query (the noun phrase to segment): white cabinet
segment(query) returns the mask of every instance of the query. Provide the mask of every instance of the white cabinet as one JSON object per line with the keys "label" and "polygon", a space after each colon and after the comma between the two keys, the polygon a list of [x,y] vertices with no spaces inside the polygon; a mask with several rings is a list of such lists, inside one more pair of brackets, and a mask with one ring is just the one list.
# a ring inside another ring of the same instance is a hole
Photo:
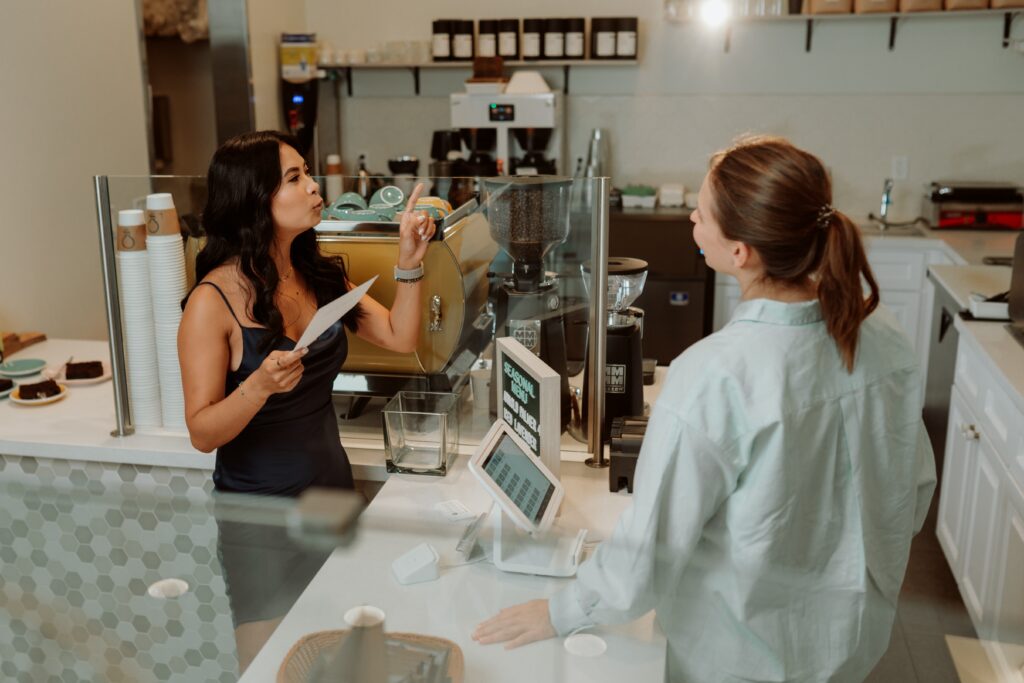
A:
{"label": "white cabinet", "polygon": [[1024,424],[1024,417],[999,382],[996,367],[971,340],[961,337],[956,364],[937,523],[937,534],[976,630],[1001,681],[1024,683],[1024,510],[1023,480],[1017,481],[1017,465],[1024,450],[1024,436],[1018,427]]}
{"label": "white cabinet", "polygon": [[997,543],[1002,549],[1002,555],[996,559],[998,569],[994,580],[993,593],[993,602],[995,606],[994,627],[991,633],[991,640],[1000,646],[989,649],[1005,679],[1019,683],[1024,683],[1024,493],[1011,481],[1005,481],[1004,486],[1002,523]]}
{"label": "white cabinet", "polygon": [[967,499],[971,504],[965,507],[966,537],[965,552],[962,565],[961,587],[965,603],[982,638],[988,637],[994,622],[993,587],[999,514],[1003,513],[1001,479],[1006,476],[1005,468],[1001,467],[989,441],[980,435],[973,465],[975,470]]}
{"label": "white cabinet", "polygon": [[958,575],[963,563],[966,525],[964,521],[967,493],[973,486],[972,475],[976,472],[972,466],[977,446],[978,434],[974,418],[961,395],[958,387],[954,387],[952,394],[945,453],[943,463],[943,473],[937,521],[937,535],[954,575]]}

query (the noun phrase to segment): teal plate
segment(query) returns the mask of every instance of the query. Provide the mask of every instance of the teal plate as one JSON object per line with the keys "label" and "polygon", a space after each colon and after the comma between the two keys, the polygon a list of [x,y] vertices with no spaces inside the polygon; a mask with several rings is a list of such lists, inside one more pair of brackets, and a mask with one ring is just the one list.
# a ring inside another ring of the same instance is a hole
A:
{"label": "teal plate", "polygon": [[0,376],[9,377],[21,377],[36,374],[42,370],[46,365],[46,361],[39,359],[20,359],[18,360],[13,360],[0,364]]}

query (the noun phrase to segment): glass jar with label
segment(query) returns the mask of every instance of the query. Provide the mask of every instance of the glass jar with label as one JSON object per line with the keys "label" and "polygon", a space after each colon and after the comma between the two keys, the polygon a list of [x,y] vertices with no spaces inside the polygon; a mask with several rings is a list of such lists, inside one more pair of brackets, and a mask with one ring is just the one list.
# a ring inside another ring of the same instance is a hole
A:
{"label": "glass jar with label", "polygon": [[563,59],[565,55],[565,20],[557,18],[552,18],[545,21],[545,29],[543,47],[544,59]]}
{"label": "glass jar with label", "polygon": [[638,17],[626,17],[617,19],[616,32],[616,57],[620,59],[632,60],[637,58],[637,47]]}
{"label": "glass jar with label", "polygon": [[593,17],[591,21],[591,59],[614,59],[616,55],[616,43],[618,20],[614,18],[604,17]]}
{"label": "glass jar with label", "polygon": [[565,20],[565,48],[564,53],[566,59],[583,59],[585,56],[585,18],[570,18]]}
{"label": "glass jar with label", "polygon": [[454,60],[471,60],[474,55],[474,24],[473,20],[455,20],[453,23],[452,42],[452,54]]}
{"label": "glass jar with label", "polygon": [[450,61],[452,56],[451,47],[451,38],[452,24],[451,20],[443,19],[433,20],[432,37],[432,57],[433,61]]}
{"label": "glass jar with label", "polygon": [[498,55],[506,60],[515,60],[519,59],[519,37],[520,23],[519,19],[500,19],[498,22]]}
{"label": "glass jar with label", "polygon": [[478,57],[493,57],[497,56],[498,27],[498,21],[481,19],[478,23],[478,31],[476,47]]}
{"label": "glass jar with label", "polygon": [[527,60],[534,59],[540,59],[542,55],[542,41],[545,30],[545,19],[523,19],[523,31],[521,51],[522,51],[522,58]]}

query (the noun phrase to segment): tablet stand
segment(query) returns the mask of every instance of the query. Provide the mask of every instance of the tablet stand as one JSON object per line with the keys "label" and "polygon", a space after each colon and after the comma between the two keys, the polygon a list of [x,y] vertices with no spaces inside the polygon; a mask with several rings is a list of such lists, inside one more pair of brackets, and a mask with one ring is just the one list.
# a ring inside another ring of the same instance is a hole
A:
{"label": "tablet stand", "polygon": [[493,531],[493,561],[495,566],[503,571],[509,572],[560,577],[573,577],[578,567],[587,529],[580,529],[574,537],[551,530],[531,534],[520,529],[497,505],[490,512]]}

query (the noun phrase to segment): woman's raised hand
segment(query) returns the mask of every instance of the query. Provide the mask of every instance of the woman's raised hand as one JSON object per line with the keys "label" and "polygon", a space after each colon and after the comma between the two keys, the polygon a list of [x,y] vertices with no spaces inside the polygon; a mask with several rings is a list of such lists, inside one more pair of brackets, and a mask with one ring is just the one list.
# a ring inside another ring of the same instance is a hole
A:
{"label": "woman's raised hand", "polygon": [[424,189],[423,183],[418,183],[411,194],[401,218],[398,267],[404,269],[414,269],[421,263],[429,246],[429,242],[436,230],[434,219],[425,212],[414,212],[415,206]]}
{"label": "woman's raised hand", "polygon": [[304,369],[301,360],[309,350],[305,348],[297,351],[273,351],[264,359],[259,368],[252,374],[251,381],[256,385],[256,389],[268,396],[272,394],[289,392],[300,382]]}

